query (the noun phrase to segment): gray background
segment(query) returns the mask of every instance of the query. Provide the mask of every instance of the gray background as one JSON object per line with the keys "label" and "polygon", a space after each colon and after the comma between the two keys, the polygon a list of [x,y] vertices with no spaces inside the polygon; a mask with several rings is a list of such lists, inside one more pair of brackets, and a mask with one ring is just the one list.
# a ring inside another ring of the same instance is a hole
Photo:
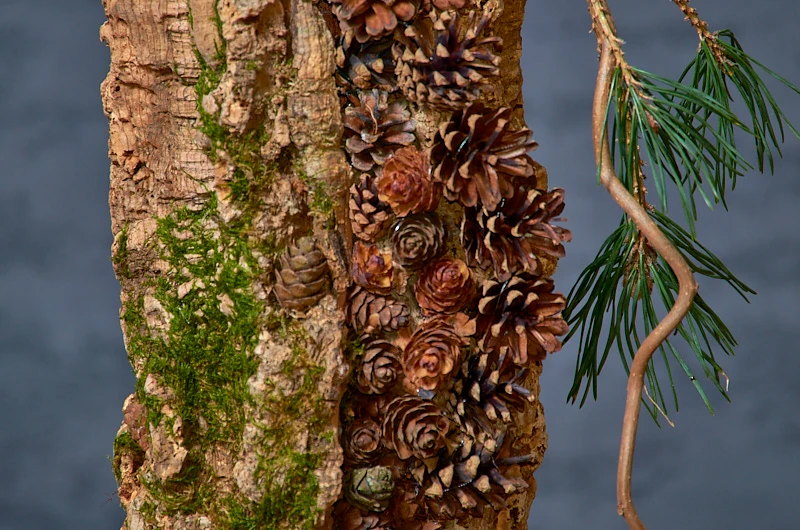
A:
{"label": "gray background", "polygon": [[[110,233],[107,194],[106,124],[97,89],[108,67],[108,51],[96,36],[104,15],[99,1],[1,0],[0,11],[0,530],[117,529],[123,520],[108,459],[123,399],[134,387],[117,320],[118,287],[109,262]],[[703,283],[700,291],[735,332],[740,343],[736,359],[722,359],[731,381],[732,405],[711,394],[718,413],[711,417],[686,382],[681,379],[682,411],[672,416],[677,428],[657,428],[646,418],[640,432],[633,486],[639,509],[649,529],[755,529],[800,527],[797,501],[800,431],[797,343],[800,339],[797,271],[800,242],[795,203],[800,195],[800,142],[791,138],[773,176],[748,175],[730,197],[731,213],[702,211],[701,239],[760,294],[748,306],[725,286]],[[584,1],[530,2],[525,29],[525,96],[528,120],[540,145],[535,157],[548,168],[552,185],[567,188],[567,215],[574,239],[556,277],[559,287],[566,292],[620,217],[603,191],[595,186],[589,128],[596,55]],[[581,409],[564,404],[577,353],[573,342],[547,361],[542,383],[551,445],[538,475],[539,487],[529,526],[538,529],[624,529],[615,512],[614,481],[625,376],[613,357],[602,380],[600,399]],[[800,4],[794,0],[697,0],[694,4],[716,29],[732,27],[748,51],[796,83],[800,83]],[[675,76],[693,53],[696,38],[670,1],[612,1],[630,61],[657,73]],[[789,117],[800,124],[800,96],[775,89]]]}

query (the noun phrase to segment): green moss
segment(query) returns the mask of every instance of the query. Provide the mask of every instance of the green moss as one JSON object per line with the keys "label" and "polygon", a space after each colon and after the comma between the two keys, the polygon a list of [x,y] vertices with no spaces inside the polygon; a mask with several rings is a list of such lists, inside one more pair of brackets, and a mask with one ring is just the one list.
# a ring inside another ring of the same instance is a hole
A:
{"label": "green moss", "polygon": [[323,369],[313,364],[306,349],[308,338],[303,327],[277,314],[269,323],[276,335],[289,342],[293,355],[281,365],[281,374],[293,382],[295,390],[290,394],[284,394],[275,387],[264,397],[266,408],[274,414],[267,425],[262,425],[262,438],[260,444],[263,450],[256,473],[266,486],[266,491],[260,503],[247,502],[241,503],[231,496],[225,501],[228,506],[228,519],[221,527],[231,530],[293,528],[312,528],[317,511],[318,482],[314,472],[321,462],[322,455],[311,451],[299,452],[291,448],[301,429],[310,431],[313,436],[328,441],[332,440],[333,434],[329,432],[320,435],[326,416],[326,405],[318,394],[318,385]]}
{"label": "green moss", "polygon": [[118,236],[116,251],[112,257],[112,263],[114,264],[116,273],[120,279],[130,279],[132,275],[129,267],[128,260],[129,256],[128,249],[128,225],[127,223],[123,225]]}
{"label": "green moss", "polygon": [[145,452],[133,438],[129,431],[124,431],[115,438],[113,445],[113,457],[110,458],[113,471],[118,484],[122,478],[119,467],[121,462],[121,457],[125,454],[131,454],[135,460],[142,462],[144,458]]}

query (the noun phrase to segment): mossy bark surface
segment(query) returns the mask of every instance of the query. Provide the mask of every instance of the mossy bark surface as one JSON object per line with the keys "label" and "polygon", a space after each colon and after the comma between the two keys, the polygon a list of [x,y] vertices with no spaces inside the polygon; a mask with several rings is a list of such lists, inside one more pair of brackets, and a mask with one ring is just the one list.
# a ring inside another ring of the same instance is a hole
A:
{"label": "mossy bark surface", "polygon": [[[349,280],[346,261],[350,238],[346,212],[346,191],[354,178],[341,147],[341,109],[334,81],[334,42],[319,5],[306,0],[104,0],[107,19],[100,32],[111,51],[111,68],[101,90],[110,126],[110,206],[114,239],[113,262],[121,287],[121,320],[128,356],[137,378],[136,389],[123,404],[123,422],[115,442],[113,463],[128,529],[218,529],[331,527],[331,507],[341,493],[341,451],[338,441],[339,403],[349,370],[342,353],[347,344],[342,306]],[[311,233],[328,259],[334,289],[305,315],[288,314],[279,307],[271,290],[277,258],[290,241]],[[504,40],[502,75],[489,96],[491,103],[513,107],[520,125],[523,121],[519,64],[523,2],[499,4],[493,28]],[[536,485],[531,475],[541,458],[523,471],[532,488],[514,498],[508,510],[466,523],[467,528],[524,528]],[[519,422],[518,453],[543,455],[547,443],[542,408],[538,401]],[[418,137],[431,141],[437,117],[419,113]],[[528,382],[537,397],[540,368],[534,366]]]}

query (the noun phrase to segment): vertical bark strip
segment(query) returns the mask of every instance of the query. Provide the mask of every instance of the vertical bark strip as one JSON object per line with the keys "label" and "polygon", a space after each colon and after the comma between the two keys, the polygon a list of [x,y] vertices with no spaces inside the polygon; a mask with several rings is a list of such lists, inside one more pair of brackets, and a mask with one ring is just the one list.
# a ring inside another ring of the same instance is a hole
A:
{"label": "vertical bark strip", "polygon": [[[137,378],[136,389],[123,404],[124,419],[114,444],[114,466],[128,529],[273,528],[331,527],[330,510],[341,491],[341,450],[338,444],[338,407],[348,371],[342,352],[344,317],[337,303],[349,282],[342,246],[349,241],[345,197],[352,175],[340,146],[342,130],[340,107],[333,76],[334,41],[317,6],[309,0],[103,0],[108,20],[100,31],[111,52],[110,71],[100,90],[109,124],[110,190],[114,267],[121,286],[121,320],[128,356]],[[288,314],[279,307],[271,290],[277,258],[295,238],[312,234],[330,263],[334,289],[305,315]],[[491,96],[493,104],[513,107],[522,125],[520,57],[523,1],[498,3],[493,28],[504,40],[502,74]],[[526,475],[532,487],[511,501],[508,511],[468,522],[467,528],[524,528],[535,489],[533,477]],[[515,453],[543,456],[546,445],[543,411],[538,401],[521,420]],[[528,383],[538,397],[541,368],[533,365]],[[436,117],[420,114],[417,119],[432,126],[419,134],[431,140]]]}

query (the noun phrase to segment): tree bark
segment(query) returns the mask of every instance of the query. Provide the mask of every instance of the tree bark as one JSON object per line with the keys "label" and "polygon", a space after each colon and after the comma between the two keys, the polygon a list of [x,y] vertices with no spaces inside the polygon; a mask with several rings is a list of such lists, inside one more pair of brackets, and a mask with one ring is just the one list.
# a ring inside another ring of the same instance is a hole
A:
{"label": "tree bark", "polygon": [[[325,20],[326,6],[305,0],[103,0],[108,21],[101,27],[101,37],[111,49],[111,69],[100,90],[109,124],[110,190],[114,267],[121,286],[121,320],[128,356],[137,378],[136,389],[123,404],[124,421],[115,440],[114,465],[127,529],[274,528],[332,528],[332,509],[342,490],[342,451],[339,445],[339,404],[348,378],[344,305],[350,280],[346,258],[352,245],[347,213],[347,191],[354,178],[341,146],[342,126],[340,103],[334,78],[334,39]],[[277,259],[293,239],[311,233],[327,259],[333,280],[332,291],[302,317],[280,309],[271,293]],[[542,406],[537,399],[517,420],[515,451],[537,457],[517,471],[531,487],[512,498],[507,510],[460,523],[465,528],[524,528],[536,488],[532,473],[542,460],[547,441]],[[488,95],[489,104],[514,108],[516,125],[524,126],[519,63],[524,1],[497,2],[490,33],[503,37],[501,73]],[[440,116],[420,109],[415,116],[419,141],[430,145]],[[538,399],[541,364],[532,365],[527,384]]]}

